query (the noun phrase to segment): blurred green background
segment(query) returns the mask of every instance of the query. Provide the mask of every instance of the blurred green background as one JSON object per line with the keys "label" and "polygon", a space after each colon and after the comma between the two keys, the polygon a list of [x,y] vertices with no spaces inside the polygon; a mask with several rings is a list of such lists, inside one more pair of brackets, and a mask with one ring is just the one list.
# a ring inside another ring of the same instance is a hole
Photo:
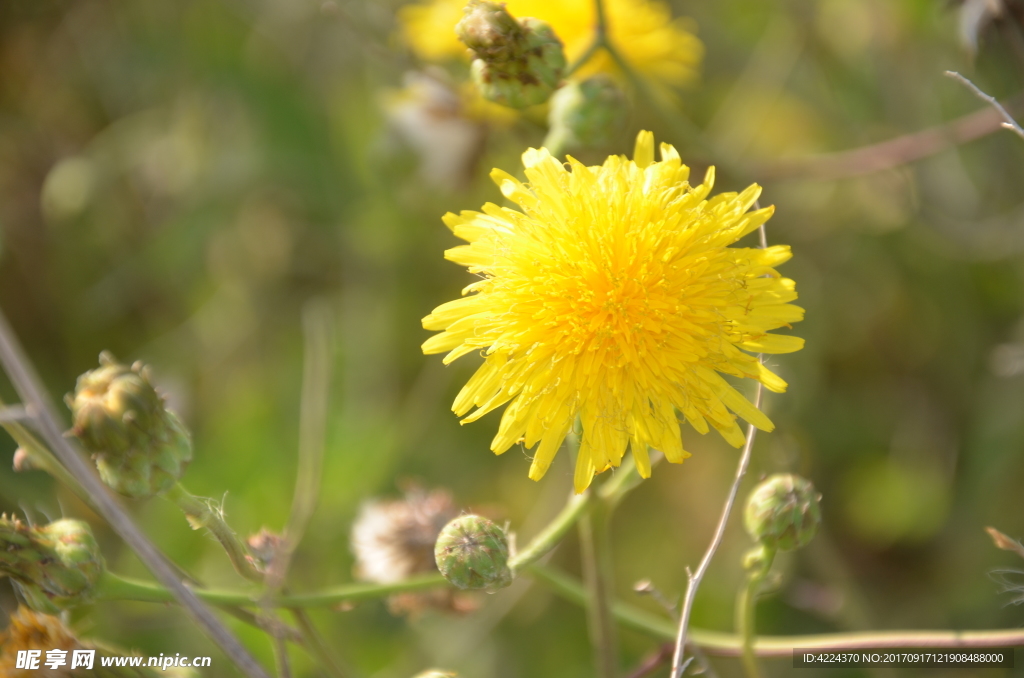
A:
{"label": "blurred green background", "polygon": [[[195,435],[196,455],[183,483],[195,493],[224,499],[229,520],[243,534],[285,525],[294,482],[302,366],[301,308],[309,299],[325,298],[336,312],[335,363],[322,501],[290,574],[291,589],[305,591],[353,580],[349,525],[366,498],[397,495],[403,479],[452,490],[459,508],[474,508],[511,522],[523,543],[556,512],[571,488],[571,463],[559,458],[541,484],[528,481],[526,453],[515,449],[497,459],[488,450],[499,414],[462,428],[448,407],[475,367],[472,357],[446,368],[420,352],[422,316],[456,295],[471,277],[441,257],[456,242],[439,216],[501,198],[486,176],[491,166],[517,171],[521,152],[544,139],[543,116],[483,123],[436,93],[424,109],[414,95],[396,93],[421,64],[399,37],[396,1],[188,0],[165,2],[16,0],[0,3],[0,303],[54,395],[62,396],[105,348],[124,360],[144,359]],[[958,69],[992,95],[1009,98],[1024,86],[1024,37],[1009,16],[982,29],[975,59],[964,49],[960,6],[937,0],[675,0],[673,14],[692,18],[706,51],[698,80],[671,94],[702,133],[685,137],[643,105],[635,105],[617,146],[580,155],[595,162],[607,151],[629,153],[638,129],[674,144],[699,174],[723,152],[717,189],[735,191],[756,180],[778,212],[767,225],[770,242],[792,244],[796,256],[781,271],[794,279],[808,318],[795,328],[807,349],[770,361],[791,388],[766,400],[777,431],[758,439],[748,488],[762,474],[786,470],[809,476],[823,493],[824,529],[806,550],[779,560],[780,589],[759,606],[758,630],[771,635],[869,629],[1018,627],[1024,618],[989,572],[1023,565],[993,546],[982,529],[989,524],[1016,538],[1024,533],[1024,142],[1005,130],[894,169],[837,179],[813,171],[781,176],[783,160],[863,146],[926,128],[985,107],[942,71]],[[381,601],[314,617],[356,677],[402,678],[436,665],[470,676],[592,676],[584,612],[537,586],[487,597],[480,612],[463,618],[433,611],[413,620],[392,616]],[[659,611],[631,588],[642,577],[676,597],[709,539],[738,457],[722,440],[684,431],[692,457],[682,467],[663,465],[620,508],[613,525],[617,593],[626,600]],[[103,603],[74,612],[80,632],[149,654],[212,654],[215,666],[201,675],[234,675],[226,659],[172,606]],[[13,442],[0,439],[0,509],[43,521],[63,515],[85,517],[98,532],[112,570],[145,578],[146,572],[96,516],[42,473],[12,473]],[[149,533],[180,565],[211,586],[237,586],[237,579],[214,541],[191,531],[174,508],[160,499],[130,505]],[[748,539],[735,519],[698,598],[693,624],[728,631]],[[624,630],[624,661],[634,667],[658,642]],[[271,664],[269,644],[249,627],[228,620],[263,662]],[[554,556],[554,563],[579,573],[575,534]],[[9,613],[17,606],[8,584],[0,582],[0,608]],[[718,660],[719,676],[740,675],[737,661]],[[772,676],[792,672],[788,660],[765,663]],[[310,661],[295,651],[299,675],[314,675]],[[465,64],[447,65],[453,83],[464,77]]]}

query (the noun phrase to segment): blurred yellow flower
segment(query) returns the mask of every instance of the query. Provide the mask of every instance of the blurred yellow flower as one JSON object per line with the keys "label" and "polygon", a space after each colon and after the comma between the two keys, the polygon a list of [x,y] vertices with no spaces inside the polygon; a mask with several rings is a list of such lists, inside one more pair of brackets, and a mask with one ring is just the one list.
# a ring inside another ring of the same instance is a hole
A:
{"label": "blurred yellow flower", "polygon": [[[694,25],[692,21],[672,17],[669,6],[659,0],[605,0],[610,40],[634,67],[660,82],[672,85],[682,84],[693,78],[703,55],[703,45],[693,33]],[[422,58],[429,61],[440,61],[465,54],[466,50],[456,37],[454,27],[462,17],[465,0],[427,0],[403,7],[399,14],[404,36],[414,51]],[[570,64],[584,54],[594,39],[595,14],[592,0],[507,0],[506,9],[517,18],[533,17],[549,23],[564,44],[567,59]],[[607,54],[601,50],[576,75],[583,77],[599,72],[615,72],[615,66]]]}
{"label": "blurred yellow flower", "polygon": [[482,212],[447,213],[443,221],[467,244],[447,251],[445,257],[483,278],[465,288],[463,298],[441,305],[422,321],[427,330],[442,331],[423,344],[425,354],[449,351],[445,363],[479,350],[485,361],[455,399],[453,410],[467,423],[509,402],[490,449],[499,454],[518,442],[537,447],[529,474],[535,481],[543,476],[578,415],[583,429],[574,482],[577,493],[588,487],[594,474],[619,465],[628,443],[642,477],[650,477],[649,446],[663,451],[669,461],[679,463],[689,454],[683,450],[677,411],[701,434],[713,426],[735,447],[745,441],[735,415],[766,431],[773,428],[771,421],[720,375],[752,378],[779,393],[787,384],[747,352],[784,353],[802,349],[803,339],[768,332],[802,319],[804,310],[789,303],[797,297],[794,281],[780,277],[774,268],[792,256],[788,245],[763,249],[728,247],[766,222],[774,208],[749,211],[762,190],[757,186],[708,198],[714,179],[713,167],[699,186],[688,184],[689,171],[671,145],[661,144],[661,162],[655,162],[653,134],[640,132],[633,159],[611,155],[602,166],[585,166],[569,157],[570,170],[543,149],[529,149],[523,157],[528,185],[496,168],[490,176],[519,210],[487,203]]}

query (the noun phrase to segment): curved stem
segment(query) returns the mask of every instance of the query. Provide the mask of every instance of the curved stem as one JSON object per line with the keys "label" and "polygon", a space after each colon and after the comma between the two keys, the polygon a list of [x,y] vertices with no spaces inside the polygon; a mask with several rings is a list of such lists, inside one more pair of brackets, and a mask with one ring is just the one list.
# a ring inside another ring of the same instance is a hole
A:
{"label": "curved stem", "polygon": [[[793,636],[759,636],[754,643],[754,652],[760,657],[791,657],[793,648],[852,650],[868,648],[938,647],[974,648],[1024,646],[1024,629],[997,629],[993,630],[961,631],[948,630],[928,631],[917,630],[841,633]],[[327,607],[342,603],[382,598],[397,593],[417,591],[446,586],[447,582],[439,575],[429,575],[389,585],[349,585],[311,594],[285,596],[274,601],[275,605],[292,608]],[[175,602],[174,596],[160,585],[123,578],[108,572],[99,583],[97,594],[98,600],[129,600],[159,603]],[[676,628],[672,620],[617,600],[612,607],[612,613],[620,624],[663,640],[674,639]],[[527,573],[546,584],[555,592],[570,601],[582,605],[587,596],[580,581],[550,566],[534,564],[525,569]],[[742,639],[737,634],[692,628],[689,633],[690,643],[700,647],[709,655],[737,657],[741,655]],[[259,592],[216,591],[196,589],[194,593],[199,598],[214,605],[254,606]]]}
{"label": "curved stem", "polygon": [[760,582],[752,577],[748,577],[738,597],[737,606],[737,613],[738,619],[737,630],[741,638],[741,646],[742,662],[748,678],[761,678],[761,673],[757,663],[754,650],[755,630],[755,614],[757,589]]}
{"label": "curved stem", "polygon": [[247,549],[227,522],[221,510],[215,509],[212,500],[200,498],[188,492],[180,483],[177,483],[163,494],[165,498],[174,503],[181,509],[192,528],[197,530],[205,527],[211,532],[224,549],[236,571],[242,576],[254,582],[262,583],[263,577],[248,557]]}
{"label": "curved stem", "polygon": [[541,558],[556,547],[565,535],[576,523],[588,509],[592,500],[592,491],[587,491],[582,494],[572,496],[559,514],[530,543],[526,548],[511,558],[508,564],[514,576]]}
{"label": "curved stem", "polygon": [[741,647],[742,661],[748,678],[761,678],[762,674],[756,660],[754,649],[756,619],[755,615],[757,598],[762,584],[770,570],[776,551],[762,545],[757,547],[746,556],[745,561],[748,565],[748,572],[745,584],[740,591],[737,601],[737,631],[741,638]]}
{"label": "curved stem", "polygon": [[[935,631],[915,630],[841,633],[786,636],[761,636],[756,638],[753,644],[754,653],[760,658],[792,658],[794,648],[813,650],[854,650],[870,648],[906,648],[929,647],[960,648],[1024,647],[1024,628],[968,631],[939,630]],[[676,636],[675,624],[669,619],[618,600],[613,606],[613,614],[620,624],[662,640],[671,640]],[[738,634],[691,628],[688,635],[689,642],[711,656],[738,657],[742,656],[742,639]],[[553,567],[536,564],[529,568],[529,574],[546,584],[555,592],[570,601],[582,605],[587,595],[581,582]]]}

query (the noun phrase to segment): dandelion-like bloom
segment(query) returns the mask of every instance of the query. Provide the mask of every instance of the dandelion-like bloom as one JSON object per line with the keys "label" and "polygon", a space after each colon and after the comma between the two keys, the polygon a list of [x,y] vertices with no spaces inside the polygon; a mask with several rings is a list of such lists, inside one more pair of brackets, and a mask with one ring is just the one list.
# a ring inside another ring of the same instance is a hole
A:
{"label": "dandelion-like bloom", "polygon": [[[703,56],[703,45],[693,32],[693,23],[684,19],[673,19],[669,6],[659,0],[606,0],[605,5],[609,28],[609,38],[633,66],[657,80],[670,85],[682,84],[692,79]],[[429,0],[404,7],[399,15],[406,40],[420,57],[429,61],[439,61],[463,55],[466,51],[455,35],[455,26],[462,17],[466,0]],[[547,22],[562,41],[568,61],[572,63],[586,52],[594,38],[595,13],[592,0],[507,0],[506,9],[516,18],[532,17]],[[599,51],[575,74],[584,77],[599,72],[614,72],[614,61],[603,51]]]}
{"label": "dandelion-like bloom", "polygon": [[[19,607],[15,613],[11,614],[7,628],[0,633],[0,675],[10,678],[36,676],[36,678],[68,678],[73,675],[80,675],[84,672],[70,670],[70,651],[86,648],[63,623],[58,617],[35,612],[25,607]],[[17,665],[18,652],[26,650],[44,650],[40,660],[40,667],[34,670],[25,669]],[[44,665],[47,650],[61,650],[69,652],[67,665],[52,670]]]}
{"label": "dandelion-like bloom", "polygon": [[448,250],[445,256],[483,278],[465,288],[463,298],[439,306],[422,321],[425,328],[442,332],[423,343],[425,354],[449,351],[445,363],[479,350],[486,360],[458,395],[452,409],[468,423],[508,402],[491,449],[499,454],[518,442],[536,448],[529,474],[535,481],[543,476],[578,415],[583,427],[573,484],[582,493],[596,473],[619,465],[628,443],[642,477],[650,477],[649,446],[661,450],[671,463],[685,459],[677,412],[702,434],[714,427],[734,447],[745,441],[735,415],[765,431],[774,424],[721,375],[755,379],[774,392],[785,391],[786,383],[749,353],[789,353],[803,347],[801,338],[769,333],[802,319],[803,309],[789,303],[797,297],[794,281],[780,276],[774,267],[791,258],[790,247],[745,248],[729,246],[761,226],[772,214],[773,207],[749,211],[760,194],[760,186],[708,198],[715,177],[711,167],[701,185],[688,184],[689,171],[671,145],[661,144],[661,162],[655,162],[653,134],[639,133],[633,160],[611,155],[602,166],[585,166],[570,157],[568,169],[543,149],[529,149],[523,156],[528,185],[496,168],[490,176],[519,210],[486,203],[482,212],[447,213],[443,221],[468,244]]}

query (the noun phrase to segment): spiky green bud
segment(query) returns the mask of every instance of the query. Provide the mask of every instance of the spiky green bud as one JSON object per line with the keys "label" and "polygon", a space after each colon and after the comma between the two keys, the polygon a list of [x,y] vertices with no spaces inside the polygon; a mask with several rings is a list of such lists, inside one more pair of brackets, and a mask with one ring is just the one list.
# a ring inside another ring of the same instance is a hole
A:
{"label": "spiky green bud", "polygon": [[569,81],[552,96],[549,117],[550,132],[545,144],[549,149],[553,145],[563,148],[599,148],[611,144],[624,124],[627,113],[627,104],[625,95],[610,76],[600,73],[581,82]]}
{"label": "spiky green bud", "polygon": [[492,592],[510,585],[513,579],[508,563],[509,553],[508,539],[504,530],[485,518],[475,515],[463,515],[449,522],[440,533],[435,546],[435,558],[438,568],[447,581],[461,589],[483,589]]}
{"label": "spiky green bud", "polygon": [[785,551],[797,549],[807,544],[815,534],[821,519],[819,504],[820,495],[808,480],[792,474],[775,474],[758,485],[748,498],[744,516],[744,523],[747,531],[754,540],[769,548]]}
{"label": "spiky green bud", "polygon": [[473,53],[474,59],[471,65],[471,77],[486,99],[513,108],[523,108],[545,102],[559,85],[566,63],[562,43],[548,24],[533,18],[515,19],[505,9],[504,4],[483,0],[472,0],[464,9],[465,17],[455,26],[458,37]]}
{"label": "spiky green bud", "polygon": [[105,351],[100,357],[101,366],[80,376],[74,394],[65,398],[72,412],[73,424],[72,431],[93,456],[101,476],[106,484],[121,494],[135,498],[147,497],[168,489],[180,478],[192,456],[192,444],[189,432],[174,413],[166,409],[164,400],[152,385],[148,368],[138,362],[129,367],[119,363]]}
{"label": "spiky green bud", "polygon": [[89,525],[81,521],[67,519],[59,520],[42,527],[32,527],[3,515],[0,519],[0,573],[11,578],[15,589],[29,607],[37,611],[52,614],[89,601],[104,570],[104,561]]}

